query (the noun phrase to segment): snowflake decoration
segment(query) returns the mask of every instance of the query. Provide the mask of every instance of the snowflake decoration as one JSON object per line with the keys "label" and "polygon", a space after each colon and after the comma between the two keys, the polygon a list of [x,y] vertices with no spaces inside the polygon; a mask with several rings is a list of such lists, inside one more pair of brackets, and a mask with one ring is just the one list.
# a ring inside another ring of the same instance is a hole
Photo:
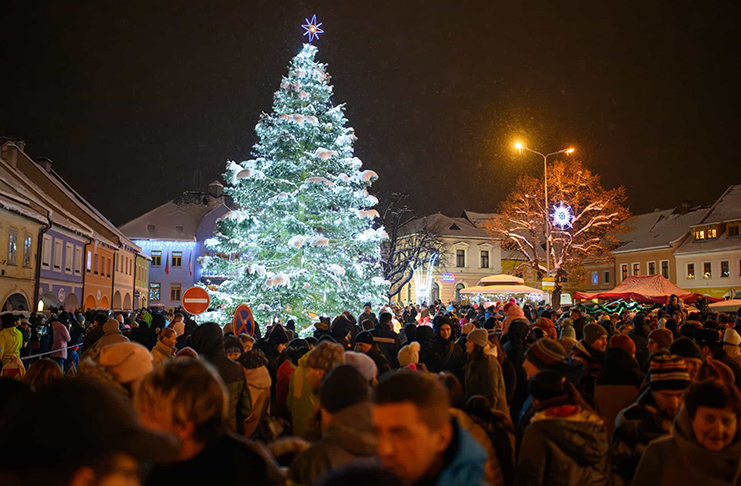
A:
{"label": "snowflake decoration", "polygon": [[306,24],[303,24],[302,27],[305,31],[302,35],[307,36],[308,34],[308,40],[310,44],[315,38],[317,39],[319,38],[319,34],[323,34],[325,32],[320,28],[323,23],[317,23],[316,19],[316,15],[313,15],[310,22],[309,19],[305,19]]}
{"label": "snowflake decoration", "polygon": [[562,230],[570,228],[573,220],[574,216],[573,212],[570,206],[559,203],[559,206],[553,206],[553,211],[551,214],[553,225],[558,227]]}

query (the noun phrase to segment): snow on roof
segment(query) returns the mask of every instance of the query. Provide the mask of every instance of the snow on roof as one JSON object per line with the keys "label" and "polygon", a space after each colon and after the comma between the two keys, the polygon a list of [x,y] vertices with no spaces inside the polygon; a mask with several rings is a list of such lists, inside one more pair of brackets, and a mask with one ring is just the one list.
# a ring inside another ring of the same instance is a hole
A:
{"label": "snow on roof", "polygon": [[224,196],[216,198],[204,192],[188,191],[179,197],[167,202],[120,226],[120,230],[130,238],[135,239],[146,239],[192,241],[196,240],[196,232],[204,217],[219,206],[226,206],[226,201]]}
{"label": "snow on roof", "polygon": [[692,225],[697,223],[708,212],[706,207],[694,207],[684,214],[676,208],[638,215],[633,217],[628,221],[631,231],[615,235],[619,241],[626,242],[612,253],[619,254],[650,249],[669,248],[673,242],[677,241],[688,233]]}
{"label": "snow on roof", "polygon": [[461,216],[473,224],[480,227],[484,222],[497,216],[497,213],[481,213],[465,210],[464,210]]}
{"label": "snow on roof", "polygon": [[478,238],[491,239],[490,235],[484,230],[474,225],[468,220],[464,218],[456,218],[450,217],[438,212],[432,215],[414,219],[405,225],[400,230],[402,234],[414,234],[427,226],[436,230],[444,237]]}
{"label": "snow on roof", "polygon": [[741,219],[741,184],[729,187],[725,192],[715,203],[708,212],[706,216],[700,223],[705,224],[722,223]]}

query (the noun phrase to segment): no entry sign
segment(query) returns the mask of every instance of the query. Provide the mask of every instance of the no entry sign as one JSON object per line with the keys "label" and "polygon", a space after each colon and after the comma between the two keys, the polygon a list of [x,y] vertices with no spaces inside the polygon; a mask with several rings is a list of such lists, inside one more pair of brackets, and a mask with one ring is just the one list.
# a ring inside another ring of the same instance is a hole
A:
{"label": "no entry sign", "polygon": [[251,337],[254,333],[254,320],[253,315],[249,306],[245,304],[240,304],[235,311],[232,324],[236,335],[243,333],[249,334]]}
{"label": "no entry sign", "polygon": [[206,290],[200,287],[191,287],[185,291],[182,297],[182,304],[184,309],[191,314],[199,314],[204,312],[208,309],[210,302],[210,298]]}

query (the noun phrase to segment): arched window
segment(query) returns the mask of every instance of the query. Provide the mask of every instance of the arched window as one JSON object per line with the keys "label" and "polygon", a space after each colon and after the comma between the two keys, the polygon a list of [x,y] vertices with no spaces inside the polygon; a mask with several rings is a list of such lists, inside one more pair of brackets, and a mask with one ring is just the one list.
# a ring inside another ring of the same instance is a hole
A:
{"label": "arched window", "polygon": [[433,282],[432,287],[430,294],[430,303],[434,302],[440,298],[440,288],[438,282]]}
{"label": "arched window", "polygon": [[457,302],[460,302],[461,300],[461,296],[460,291],[464,289],[465,287],[466,286],[462,283],[458,283],[455,288],[456,293],[455,296]]}

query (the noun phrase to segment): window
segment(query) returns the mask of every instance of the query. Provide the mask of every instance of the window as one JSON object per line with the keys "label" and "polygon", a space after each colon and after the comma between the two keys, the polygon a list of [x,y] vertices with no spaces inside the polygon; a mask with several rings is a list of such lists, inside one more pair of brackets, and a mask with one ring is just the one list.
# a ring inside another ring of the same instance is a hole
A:
{"label": "window", "polygon": [[180,301],[181,295],[181,284],[177,283],[178,284],[171,284],[170,287],[170,300],[173,301]]}
{"label": "window", "polygon": [[111,276],[111,272],[112,264],[111,258],[107,258],[107,269],[106,276],[109,277]]}
{"label": "window", "polygon": [[720,264],[720,276],[721,278],[730,277],[730,270],[729,261],[721,261]]}
{"label": "window", "polygon": [[29,268],[31,267],[32,241],[32,235],[25,235],[24,240],[23,266]]}
{"label": "window", "polygon": [[179,234],[183,234],[184,230],[183,226],[180,226],[176,225],[175,228],[177,233]]}
{"label": "window", "polygon": [[160,283],[150,282],[149,289],[149,300],[152,301],[160,301],[161,285]]}
{"label": "window", "polygon": [[727,229],[727,236],[730,237],[738,237],[740,233],[741,226],[737,224],[733,224],[735,225],[729,225]]}
{"label": "window", "polygon": [[635,276],[639,276],[640,274],[640,264],[638,263],[633,263],[632,266],[632,275]]}
{"label": "window", "polygon": [[688,279],[694,279],[695,277],[695,271],[694,264],[692,263],[688,263],[686,267],[687,268],[686,277]]}
{"label": "window", "polygon": [[75,275],[81,275],[82,269],[82,247],[76,246],[74,250],[74,271]]}
{"label": "window", "polygon": [[648,275],[656,275],[656,263],[655,261],[651,261],[647,263],[647,267]]}
{"label": "window", "polygon": [[160,267],[162,263],[162,252],[160,251],[152,251],[151,253],[152,263],[151,261],[151,266],[156,267]]}
{"label": "window", "polygon": [[708,279],[712,278],[712,266],[710,262],[703,262],[703,278]]}
{"label": "window", "polygon": [[626,264],[621,264],[621,281],[625,280],[627,278],[628,274],[628,265]]}
{"label": "window", "polygon": [[717,232],[716,228],[709,228],[707,231],[707,238],[709,239],[713,239],[717,238]]}
{"label": "window", "polygon": [[8,251],[8,260],[7,258],[8,265],[16,265],[17,243],[17,231],[13,229],[9,230]]}
{"label": "window", "polygon": [[458,283],[455,288],[456,294],[456,301],[459,302],[461,301],[461,293],[460,295],[461,290],[465,289],[465,285],[461,283]]}
{"label": "window", "polygon": [[54,253],[53,257],[54,263],[53,270],[56,272],[61,272],[63,256],[63,244],[62,240],[54,238]]}
{"label": "window", "polygon": [[664,278],[668,279],[670,278],[669,267],[669,261],[667,260],[661,260],[660,263],[660,268],[661,274]]}
{"label": "window", "polygon": [[[172,267],[181,267],[182,265],[182,252],[180,251],[173,251],[172,254],[172,259],[171,263]],[[177,299],[171,299],[174,300],[179,300],[179,298]]]}
{"label": "window", "polygon": [[706,238],[704,229],[698,229],[700,230],[695,230],[694,234],[695,236],[695,240],[703,240]]}
{"label": "window", "polygon": [[98,275],[99,274],[103,274],[104,272],[104,260],[103,256],[99,256],[95,259],[95,263],[94,274]]}
{"label": "window", "polygon": [[609,284],[610,282],[610,272],[608,271],[604,271],[603,276],[603,283],[605,284]]}
{"label": "window", "polygon": [[481,252],[481,268],[489,268],[489,251],[483,250]]}
{"label": "window", "polygon": [[465,250],[460,249],[456,251],[456,266],[459,267],[465,267]]}
{"label": "window", "polygon": [[598,271],[594,271],[592,272],[591,273],[591,284],[595,285],[599,284],[599,273]]}
{"label": "window", "polygon": [[72,243],[66,243],[65,250],[65,273],[72,274],[73,265],[74,261],[74,249]]}
{"label": "window", "polygon": [[42,268],[47,269],[51,269],[52,242],[52,238],[48,235],[44,235],[42,243],[42,259],[41,264]]}

